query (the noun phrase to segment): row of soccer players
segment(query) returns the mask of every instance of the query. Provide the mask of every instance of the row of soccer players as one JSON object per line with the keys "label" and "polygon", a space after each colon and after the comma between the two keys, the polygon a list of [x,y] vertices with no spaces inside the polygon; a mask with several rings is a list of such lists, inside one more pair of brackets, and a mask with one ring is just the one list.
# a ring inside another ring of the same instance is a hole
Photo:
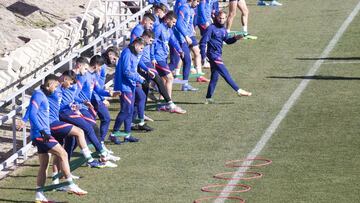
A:
{"label": "row of soccer players", "polygon": [[[169,43],[177,52],[177,61],[183,60],[183,90],[187,92],[189,68],[191,64],[190,49],[195,48],[199,49],[195,38],[192,22],[188,20],[188,8],[193,8],[197,6],[197,1],[191,0],[178,8],[178,17],[172,12],[167,13],[154,25],[154,31],[144,28],[151,28],[157,18],[150,14],[146,14],[141,22],[133,30],[131,34],[131,44],[123,50],[117,63],[114,80],[114,91],[108,91],[103,88],[106,68],[103,64],[105,59],[108,65],[116,61],[117,52],[110,49],[102,56],[94,56],[88,64],[87,59],[81,57],[77,59],[75,68],[71,71],[65,71],[59,79],[53,75],[46,77],[44,83],[39,90],[34,91],[28,108],[23,120],[30,120],[31,126],[31,138],[34,144],[38,147],[40,166],[37,184],[36,201],[47,201],[42,191],[45,182],[47,165],[49,160],[48,153],[56,154],[54,169],[55,175],[59,168],[64,173],[69,185],[65,189],[72,193],[81,194],[88,193],[74,184],[70,173],[68,160],[74,148],[75,139],[90,167],[117,167],[112,161],[120,160],[102,144],[109,129],[109,113],[106,107],[107,103],[104,97],[109,96],[120,96],[121,109],[116,119],[111,137],[124,136],[124,141],[137,142],[137,138],[131,136],[131,124],[133,120],[135,104],[136,103],[140,125],[144,123],[144,115],[143,111],[145,106],[147,85],[149,81],[154,81],[166,102],[162,108],[167,111],[178,113],[185,113],[186,111],[175,105],[171,98],[173,76],[172,71],[166,62],[170,51],[168,45]],[[240,96],[250,96],[251,93],[239,88],[237,84],[233,81],[222,60],[222,48],[223,42],[230,44],[244,37],[240,35],[229,37],[224,26],[226,19],[226,13],[219,11],[215,18],[215,22],[202,31],[202,38],[200,42],[200,53],[194,53],[196,61],[204,61],[207,56],[211,66],[211,77],[206,98],[206,103],[213,103],[212,97],[220,74]],[[100,157],[99,161],[93,159],[87,145],[87,141],[93,144]],[[177,24],[182,24],[177,38],[172,29],[174,25],[178,28]],[[95,116],[99,116],[101,122],[100,129],[96,126]],[[123,122],[125,133],[120,133],[119,128]],[[161,10],[161,5],[155,7],[155,15]],[[60,146],[65,139],[65,150]],[[200,58],[196,58],[196,54],[199,54]],[[100,139],[95,135],[99,134]]]}

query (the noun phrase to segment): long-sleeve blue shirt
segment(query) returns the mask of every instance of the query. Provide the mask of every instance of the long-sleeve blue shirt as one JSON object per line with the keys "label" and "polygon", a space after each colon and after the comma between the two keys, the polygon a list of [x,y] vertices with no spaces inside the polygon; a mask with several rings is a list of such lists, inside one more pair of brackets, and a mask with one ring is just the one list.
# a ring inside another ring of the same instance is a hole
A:
{"label": "long-sleeve blue shirt", "polygon": [[35,140],[36,138],[41,137],[40,131],[44,130],[46,133],[50,134],[49,110],[49,104],[48,100],[46,96],[43,92],[42,90],[35,90],[32,95],[28,109],[28,113],[31,126],[30,135],[31,133],[31,140]]}
{"label": "long-sleeve blue shirt", "polygon": [[200,0],[197,11],[197,24],[200,25],[205,25],[207,23],[211,24],[211,20],[212,4],[212,0]]}
{"label": "long-sleeve blue shirt", "polygon": [[116,91],[127,92],[134,92],[136,87],[136,83],[143,83],[143,79],[142,79],[137,71],[137,69],[139,62],[139,58],[137,55],[133,54],[129,47],[126,47],[122,52],[119,60],[116,66],[114,80],[114,90]]}
{"label": "long-sleeve blue shirt", "polygon": [[[231,44],[236,42],[237,41],[235,37],[233,37],[229,38],[228,34],[224,26],[214,25],[216,24],[211,24],[206,31],[200,41],[200,47],[202,59],[206,59],[205,58],[206,55],[209,59],[214,60],[222,56],[222,48],[224,40],[227,44]],[[206,44],[207,46],[207,51],[205,54],[206,48]]]}
{"label": "long-sleeve blue shirt", "polygon": [[186,42],[185,37],[190,37],[194,35],[193,20],[194,22],[194,11],[190,6],[188,3],[186,3],[179,7],[178,12],[178,17],[175,28],[174,33],[179,42],[182,43]]}
{"label": "long-sleeve blue shirt", "polygon": [[[104,63],[101,67],[100,71],[101,72],[97,73],[96,77],[99,87],[103,89],[105,88],[106,73],[107,65],[105,64]],[[94,91],[92,96],[98,101],[103,101],[104,99],[104,97],[100,95],[96,92],[95,93]]]}
{"label": "long-sleeve blue shirt", "polygon": [[100,95],[103,96],[110,96],[109,92],[108,92],[101,88],[98,84],[96,76],[97,74],[96,72],[90,73],[91,72],[87,72],[83,75],[79,74],[78,76],[77,74],[77,79],[79,82],[81,90],[78,95],[75,96],[75,101],[79,103],[80,104],[80,108],[85,109],[87,109],[87,106],[83,103],[86,101],[91,101],[91,99],[93,92],[94,91]]}
{"label": "long-sleeve blue shirt", "polygon": [[182,50],[176,38],[173,33],[172,29],[170,28],[163,22],[158,25],[158,26],[154,28],[155,35],[155,39],[153,44],[153,48],[151,50],[151,60],[162,61],[167,61],[167,59],[169,52],[169,44],[175,48],[178,52],[182,52]]}
{"label": "long-sleeve blue shirt", "polygon": [[71,109],[71,105],[76,103],[74,99],[76,95],[78,95],[81,89],[79,87],[79,82],[76,83],[78,84],[74,84],[70,86],[71,87],[64,89],[66,88],[61,87],[62,95],[62,97],[60,105],[60,111],[64,110],[65,109]]}
{"label": "long-sleeve blue shirt", "polygon": [[130,36],[130,43],[132,43],[136,38],[141,37],[144,31],[145,30],[143,25],[140,23],[136,25],[132,30]]}
{"label": "long-sleeve blue shirt", "polygon": [[49,114],[50,124],[54,122],[55,121],[59,121],[59,117],[60,105],[62,98],[62,91],[60,85],[51,95],[47,96],[49,104],[50,110],[49,109]]}
{"label": "long-sleeve blue shirt", "polygon": [[176,0],[174,6],[173,10],[176,15],[178,16],[178,9],[183,5],[187,3],[187,0]]}

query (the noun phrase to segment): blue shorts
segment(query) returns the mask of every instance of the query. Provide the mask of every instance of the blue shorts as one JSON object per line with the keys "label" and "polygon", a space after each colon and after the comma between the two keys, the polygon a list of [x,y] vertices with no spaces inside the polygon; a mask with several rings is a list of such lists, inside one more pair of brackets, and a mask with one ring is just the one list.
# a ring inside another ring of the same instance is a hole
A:
{"label": "blue shorts", "polygon": [[198,45],[198,40],[197,42],[196,36],[191,36],[193,37],[190,37],[192,41],[192,44],[189,45],[189,48],[191,48]]}
{"label": "blue shorts", "polygon": [[50,128],[52,136],[62,145],[63,143],[64,138],[68,135],[73,127],[73,125],[62,121],[55,121],[50,124]]}
{"label": "blue shorts", "polygon": [[157,71],[159,75],[159,76],[163,77],[169,75],[167,74],[171,74],[171,71],[166,61],[157,61],[157,64],[155,66]]}
{"label": "blue shorts", "polygon": [[42,137],[39,137],[34,140],[33,141],[33,145],[34,143],[36,147],[37,145],[38,153],[42,154],[40,153],[48,153],[48,151],[52,149],[52,148],[58,144],[57,140],[55,140],[55,138],[51,136],[50,140],[49,141],[49,142],[44,143]]}

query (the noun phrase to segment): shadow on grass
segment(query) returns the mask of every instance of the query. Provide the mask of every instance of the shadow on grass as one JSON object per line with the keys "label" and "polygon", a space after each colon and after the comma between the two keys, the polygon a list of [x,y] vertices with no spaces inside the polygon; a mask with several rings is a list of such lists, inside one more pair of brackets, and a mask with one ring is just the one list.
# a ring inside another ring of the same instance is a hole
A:
{"label": "shadow on grass", "polygon": [[7,177],[16,178],[35,178],[38,176],[36,175],[7,175]]}
{"label": "shadow on grass", "polygon": [[[204,102],[178,102],[180,101],[176,102],[176,104],[182,104],[189,105],[187,104],[192,105],[205,105]],[[234,102],[230,102],[229,100],[229,102],[223,101],[225,102],[221,102],[215,101],[217,102],[213,105],[223,105],[234,104]]]}
{"label": "shadow on grass", "polygon": [[317,80],[360,80],[360,77],[348,77],[334,76],[330,76],[317,75],[313,76],[270,76],[266,78],[277,79],[300,79]]}
{"label": "shadow on grass", "polygon": [[9,202],[24,203],[32,203],[35,201],[28,201],[20,200],[16,200],[6,199],[0,198],[0,202]]}
{"label": "shadow on grass", "polygon": [[360,57],[326,57],[324,58],[295,58],[298,60],[360,60]]}
{"label": "shadow on grass", "polygon": [[16,190],[31,191],[35,191],[35,188],[23,188],[17,187],[19,188],[13,187],[0,187],[1,190]]}

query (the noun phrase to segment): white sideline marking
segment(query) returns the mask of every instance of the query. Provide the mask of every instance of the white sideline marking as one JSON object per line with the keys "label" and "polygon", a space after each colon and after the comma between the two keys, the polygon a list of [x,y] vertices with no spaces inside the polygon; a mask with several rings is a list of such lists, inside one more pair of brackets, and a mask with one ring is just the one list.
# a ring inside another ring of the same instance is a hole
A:
{"label": "white sideline marking", "polygon": [[328,62],[323,62],[324,66],[326,64],[359,64],[360,62],[360,61],[326,61]]}
{"label": "white sideline marking", "polygon": [[[246,159],[251,159],[256,157],[262,150],[280,124],[304,90],[307,86],[310,81],[309,79],[303,79],[296,89],[287,101],[283,106],[281,110],[264,133],[261,138],[251,152],[247,155]],[[357,5],[347,18],[343,23],[335,35],[329,43],[319,58],[326,58],[333,49],[346,30],[349,25],[353,20],[359,11],[360,9],[360,0]],[[234,189],[234,186],[228,186],[230,185],[238,183],[238,180],[230,180],[219,196],[224,197],[228,197],[230,192]],[[325,60],[317,60],[305,76],[314,76],[314,75]],[[243,176],[242,172],[246,172],[248,168],[239,168],[235,174],[234,174],[233,178],[239,178]],[[225,199],[218,198],[214,202],[218,203],[222,203]],[[242,165],[249,165],[254,161],[245,161]]]}

